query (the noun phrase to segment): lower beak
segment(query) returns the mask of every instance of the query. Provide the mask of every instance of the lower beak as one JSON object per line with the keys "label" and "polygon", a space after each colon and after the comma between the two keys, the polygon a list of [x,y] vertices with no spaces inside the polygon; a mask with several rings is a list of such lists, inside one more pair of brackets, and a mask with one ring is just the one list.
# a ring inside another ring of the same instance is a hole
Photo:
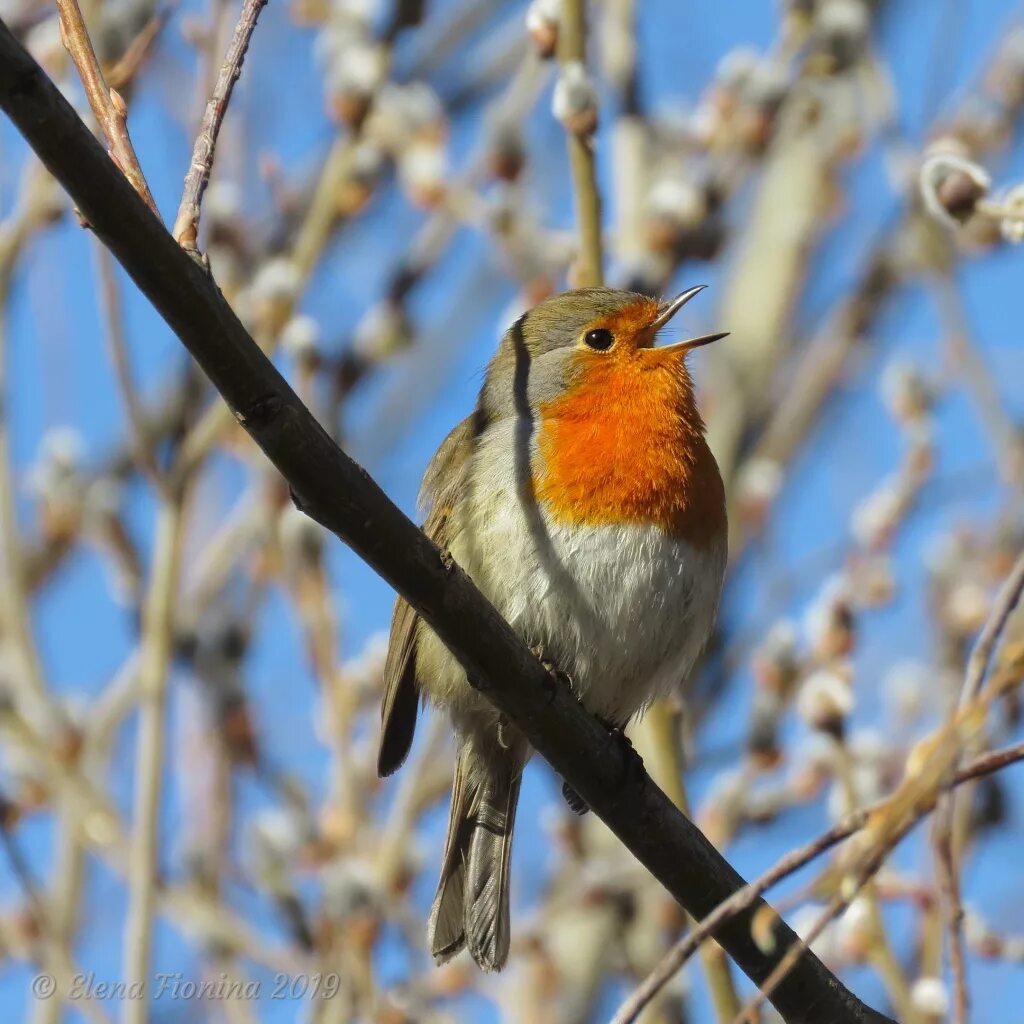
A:
{"label": "lower beak", "polygon": [[729,332],[720,332],[706,335],[691,339],[687,339],[671,345],[659,347],[659,351],[666,352],[671,352],[688,351],[705,346],[729,336]]}
{"label": "lower beak", "polygon": [[[672,319],[680,309],[699,293],[705,289],[706,285],[698,285],[683,292],[670,301],[660,307],[658,316],[652,324],[650,329],[652,337]],[[728,332],[720,332],[682,341],[669,346],[662,347],[660,351],[687,351],[707,345],[728,336]]]}

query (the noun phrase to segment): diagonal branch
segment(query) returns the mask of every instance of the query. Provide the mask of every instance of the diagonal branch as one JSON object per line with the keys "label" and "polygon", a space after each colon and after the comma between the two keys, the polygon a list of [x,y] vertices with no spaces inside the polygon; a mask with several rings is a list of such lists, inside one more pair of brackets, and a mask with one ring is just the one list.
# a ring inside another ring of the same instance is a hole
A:
{"label": "diagonal branch", "polygon": [[[744,885],[743,879],[618,744],[610,744],[605,728],[581,708],[572,692],[536,658],[450,557],[438,550],[386,496],[368,474],[338,448],[242,326],[208,273],[175,242],[111,165],[66,100],[8,30],[0,22],[0,104],[81,210],[97,233],[205,371],[241,423],[288,482],[301,508],[337,535],[409,601],[463,665],[471,682],[522,730],[538,752],[564,777],[630,850],[689,912],[700,919]],[[769,950],[760,947],[751,934],[753,914],[772,912],[761,901],[715,930],[714,936],[755,984],[767,981],[789,950],[798,948],[794,965],[771,996],[788,1024],[884,1022],[888,1019],[859,1002],[811,952],[803,950],[791,928],[778,919]]]}
{"label": "diagonal branch", "polygon": [[212,94],[207,104],[195,143],[181,201],[171,233],[181,246],[188,250],[196,250],[202,198],[210,177],[218,135],[236,82],[240,75],[243,62],[258,18],[268,0],[244,0],[242,11],[230,42]]}
{"label": "diagonal branch", "polygon": [[107,142],[110,155],[154,214],[159,218],[159,213],[139,163],[127,129],[127,111],[123,100],[118,93],[107,84],[97,58],[77,0],[56,0],[62,41],[79,72],[88,101]]}

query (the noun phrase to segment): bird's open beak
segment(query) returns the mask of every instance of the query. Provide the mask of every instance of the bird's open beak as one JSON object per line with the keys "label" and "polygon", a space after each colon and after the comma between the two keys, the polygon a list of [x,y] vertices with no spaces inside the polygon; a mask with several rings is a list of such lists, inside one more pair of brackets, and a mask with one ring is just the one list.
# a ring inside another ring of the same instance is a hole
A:
{"label": "bird's open beak", "polygon": [[[683,292],[670,301],[665,303],[660,307],[658,316],[650,327],[652,337],[672,319],[680,309],[699,293],[705,289],[706,285],[698,285]],[[661,351],[688,351],[714,342],[728,336],[728,332],[720,332],[682,341],[669,346],[664,346]]]}

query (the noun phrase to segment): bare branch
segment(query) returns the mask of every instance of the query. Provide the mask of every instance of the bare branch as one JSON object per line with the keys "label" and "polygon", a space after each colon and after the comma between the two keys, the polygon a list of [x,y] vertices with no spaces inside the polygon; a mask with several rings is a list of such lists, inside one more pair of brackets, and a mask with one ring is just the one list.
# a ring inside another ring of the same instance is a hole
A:
{"label": "bare branch", "polygon": [[131,441],[138,466],[148,474],[159,487],[161,474],[155,460],[148,421],[135,384],[125,335],[121,304],[114,263],[107,249],[97,243],[96,250],[101,302],[106,325],[106,332],[109,352],[131,433]]}
{"label": "bare branch", "polygon": [[110,155],[154,214],[159,218],[159,213],[135,153],[127,128],[127,111],[123,100],[115,90],[108,86],[100,67],[77,0],[57,0],[62,41],[79,72],[88,101],[107,142]]}
{"label": "bare branch", "polygon": [[[144,615],[144,634],[140,668],[140,716],[136,752],[134,822],[129,865],[129,902],[124,945],[124,978],[129,985],[145,990],[150,974],[153,920],[156,907],[159,830],[166,725],[167,681],[172,647],[184,517],[184,492],[165,497],[158,515],[152,573]],[[128,1000],[125,1019],[128,1024],[146,1024],[148,1009],[146,999]]]}
{"label": "bare branch", "polygon": [[169,19],[173,6],[169,4],[158,9],[150,18],[130,43],[116,63],[111,66],[105,75],[108,83],[113,89],[122,89],[131,83],[151,52],[154,44]]}
{"label": "bare branch", "polygon": [[268,0],[244,0],[242,11],[230,42],[212,94],[207,104],[195,143],[182,197],[172,231],[173,236],[185,249],[196,250],[202,198],[210,177],[219,132],[259,16]]}
{"label": "bare branch", "polygon": [[585,75],[586,39],[586,16],[584,0],[564,0],[558,44],[561,78],[556,90],[556,108],[558,104],[558,89],[562,89],[565,103],[557,112],[565,126],[571,167],[579,242],[574,284],[581,286],[595,286],[603,283],[603,252],[601,226],[602,205],[596,179],[594,137],[597,121],[596,97]]}

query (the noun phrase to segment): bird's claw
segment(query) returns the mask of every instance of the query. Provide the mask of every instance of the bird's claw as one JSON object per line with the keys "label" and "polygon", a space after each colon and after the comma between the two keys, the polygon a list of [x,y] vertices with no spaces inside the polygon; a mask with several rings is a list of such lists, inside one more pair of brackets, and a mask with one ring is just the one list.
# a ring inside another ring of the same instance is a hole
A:
{"label": "bird's claw", "polygon": [[542,645],[531,646],[531,651],[538,659],[546,670],[551,683],[551,699],[554,700],[554,684],[562,684],[575,694],[571,679],[568,674],[561,670],[552,660],[548,658]]}
{"label": "bird's claw", "polygon": [[563,782],[562,789],[562,795],[570,809],[576,814],[582,816],[589,812],[590,808],[586,802],[568,782]]}
{"label": "bird's claw", "polygon": [[644,773],[644,765],[643,758],[634,746],[622,727],[602,719],[598,719],[607,731],[609,739],[620,751],[622,756],[623,770],[624,777],[632,772]]}

